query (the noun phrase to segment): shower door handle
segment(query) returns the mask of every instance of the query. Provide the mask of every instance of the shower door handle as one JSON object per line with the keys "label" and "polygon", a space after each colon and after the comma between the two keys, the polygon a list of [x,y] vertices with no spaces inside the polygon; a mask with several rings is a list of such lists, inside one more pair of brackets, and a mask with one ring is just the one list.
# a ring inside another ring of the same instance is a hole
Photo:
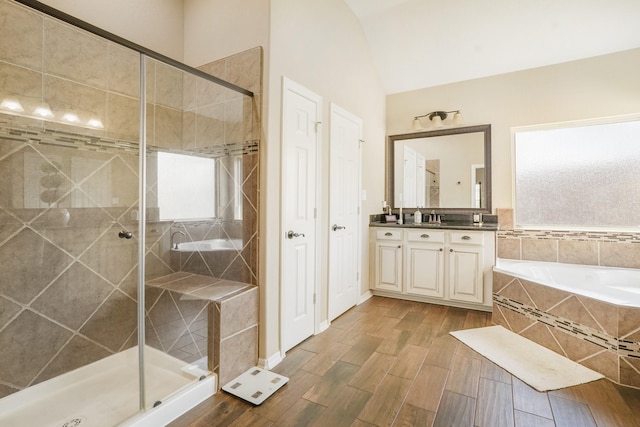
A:
{"label": "shower door handle", "polygon": [[131,239],[133,235],[131,232],[122,230],[118,233],[118,237],[122,239],[122,238],[127,239]]}

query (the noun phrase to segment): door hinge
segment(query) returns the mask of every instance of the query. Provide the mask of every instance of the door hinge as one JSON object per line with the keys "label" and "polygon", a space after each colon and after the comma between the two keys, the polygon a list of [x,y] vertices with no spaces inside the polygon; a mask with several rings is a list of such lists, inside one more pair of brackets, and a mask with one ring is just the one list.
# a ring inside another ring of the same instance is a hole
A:
{"label": "door hinge", "polygon": [[316,121],[318,122],[314,122],[314,129],[317,134],[318,130],[319,126],[323,123],[320,121]]}
{"label": "door hinge", "polygon": [[313,213],[313,218],[316,219],[317,219],[317,208],[314,208]]}
{"label": "door hinge", "polygon": [[315,306],[316,302],[316,295],[314,292],[313,297],[313,303]]}

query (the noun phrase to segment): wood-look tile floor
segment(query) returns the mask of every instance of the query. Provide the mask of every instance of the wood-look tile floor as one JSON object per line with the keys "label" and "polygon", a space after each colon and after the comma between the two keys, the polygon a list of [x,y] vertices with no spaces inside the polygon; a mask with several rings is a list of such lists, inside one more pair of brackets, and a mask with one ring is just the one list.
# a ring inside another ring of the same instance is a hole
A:
{"label": "wood-look tile floor", "polygon": [[374,297],[334,320],[328,330],[307,340],[288,352],[285,358],[273,371],[291,378],[289,383],[261,405],[255,406],[223,392],[218,393],[175,421],[170,426],[432,426],[485,426],[490,427],[523,426],[618,426],[625,427],[640,426],[640,390],[624,388],[604,379],[582,385],[546,393],[536,391],[452,337],[450,331],[491,325],[490,313],[378,297]]}

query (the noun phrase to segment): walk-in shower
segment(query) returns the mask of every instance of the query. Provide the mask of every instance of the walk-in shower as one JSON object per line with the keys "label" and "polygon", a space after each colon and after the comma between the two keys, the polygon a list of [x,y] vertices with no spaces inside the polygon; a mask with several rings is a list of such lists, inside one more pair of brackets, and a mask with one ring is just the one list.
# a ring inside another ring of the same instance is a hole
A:
{"label": "walk-in shower", "polygon": [[[253,92],[174,61],[33,1],[0,0],[0,425],[25,426],[105,426],[135,423],[145,425],[142,416],[172,408],[180,412],[215,391],[216,356],[212,354],[212,299],[163,285],[162,278],[190,273],[203,288],[225,279],[225,296],[256,284],[257,146]],[[195,249],[170,250],[172,232],[181,242],[216,241],[220,248],[207,258]],[[162,166],[171,154],[192,163],[185,168]],[[191,402],[180,401],[180,396],[188,396]]]}

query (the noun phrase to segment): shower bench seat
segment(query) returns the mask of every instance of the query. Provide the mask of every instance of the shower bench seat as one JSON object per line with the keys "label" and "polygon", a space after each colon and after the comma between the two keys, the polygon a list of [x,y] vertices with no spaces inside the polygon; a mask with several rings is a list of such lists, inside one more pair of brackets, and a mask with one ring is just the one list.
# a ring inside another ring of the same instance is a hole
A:
{"label": "shower bench seat", "polygon": [[148,280],[145,285],[163,291],[176,293],[181,296],[173,299],[181,312],[180,304],[188,311],[193,302],[199,300],[207,303],[207,357],[208,369],[218,375],[218,383],[220,387],[257,364],[258,353],[257,349],[258,337],[258,287],[247,283],[231,281],[209,276],[186,272],[177,272],[168,275]]}

